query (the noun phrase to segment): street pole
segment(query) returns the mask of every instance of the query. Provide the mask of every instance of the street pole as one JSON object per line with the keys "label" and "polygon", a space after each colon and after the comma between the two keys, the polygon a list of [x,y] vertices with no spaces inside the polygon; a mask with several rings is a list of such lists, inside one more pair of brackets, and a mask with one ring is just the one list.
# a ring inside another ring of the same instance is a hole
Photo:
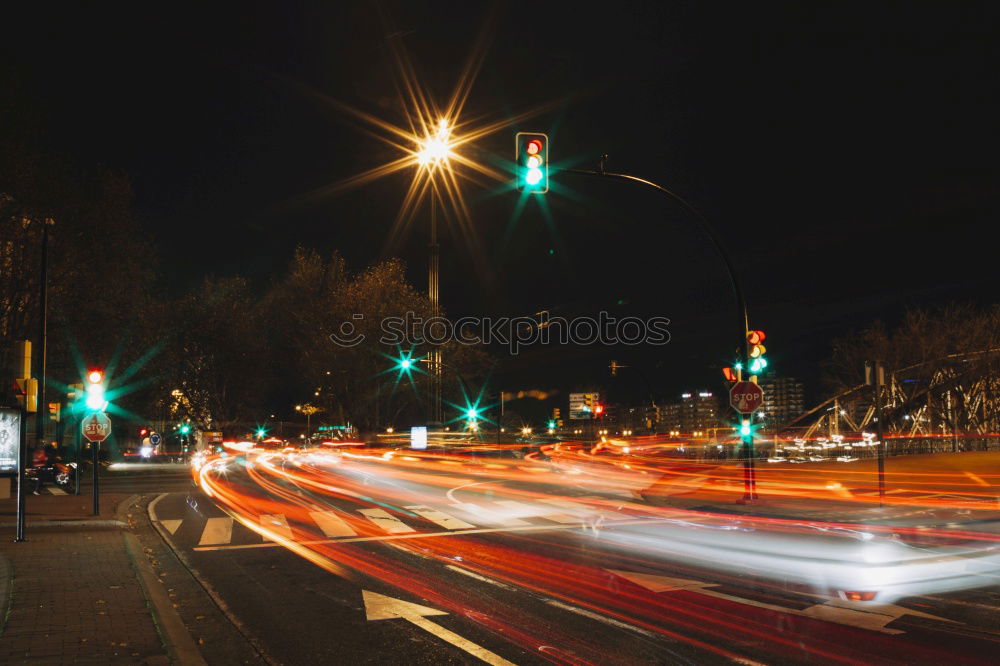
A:
{"label": "street pole", "polygon": [[98,451],[100,444],[99,442],[91,442],[92,452],[92,459],[93,507],[93,516],[99,516],[99,455]]}
{"label": "street pole", "polygon": [[877,449],[878,484],[880,504],[881,507],[884,503],[885,493],[885,476],[884,461],[886,444],[885,440],[883,406],[882,393],[884,378],[884,369],[882,363],[878,361],[875,364],[875,392],[876,416],[878,423],[877,433],[879,441]]}
{"label": "street pole", "polygon": [[80,416],[77,422],[75,439],[76,449],[76,466],[74,495],[80,495],[81,472],[82,456],[82,437],[81,432],[83,416]]}
{"label": "street pole", "polygon": [[16,532],[14,542],[22,542],[27,540],[25,536],[25,522],[26,466],[28,458],[27,451],[27,411],[22,408],[19,423],[19,438],[18,449],[16,515]]}
{"label": "street pole", "polygon": [[48,413],[48,406],[46,400],[47,329],[47,258],[48,228],[54,222],[47,218],[42,221],[42,248],[40,273],[39,324],[39,330],[38,337],[40,345],[39,351],[40,369],[36,418],[36,445],[45,448],[45,426]]}
{"label": "street pole", "polygon": [[[439,291],[440,281],[440,247],[438,242],[437,213],[437,195],[432,191],[431,196],[429,273],[428,278],[428,295],[431,307],[431,316],[437,318],[440,314],[440,295]],[[441,404],[442,357],[440,347],[436,346],[431,352],[432,376],[432,394],[431,421],[437,424],[442,423]]]}
{"label": "street pole", "polygon": [[884,470],[885,440],[882,392],[884,381],[884,367],[881,361],[865,361],[865,378],[868,385],[872,386],[875,411],[875,417],[877,421],[877,430],[878,444],[876,452],[877,456],[877,475],[880,506],[883,506],[885,494],[885,474]]}
{"label": "street pole", "polygon": [[[742,356],[741,364],[745,366],[748,359],[746,352],[746,337],[750,329],[747,306],[743,290],[736,276],[733,263],[720,238],[706,217],[696,208],[682,197],[668,189],[651,181],[629,174],[607,172],[605,168],[607,156],[603,155],[597,171],[587,170],[568,169],[564,172],[628,182],[652,189],[679,203],[693,215],[710,239],[723,262],[734,293],[739,318],[740,341],[736,348],[737,354]],[[744,461],[744,471],[745,487],[750,488],[744,499],[757,499],[755,487],[755,473],[753,461],[753,444],[752,437],[744,437],[744,448],[746,455]]]}

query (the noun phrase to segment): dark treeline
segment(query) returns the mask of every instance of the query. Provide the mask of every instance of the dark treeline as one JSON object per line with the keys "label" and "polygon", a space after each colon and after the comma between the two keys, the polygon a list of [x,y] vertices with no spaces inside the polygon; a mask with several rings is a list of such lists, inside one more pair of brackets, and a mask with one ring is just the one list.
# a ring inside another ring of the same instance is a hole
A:
{"label": "dark treeline", "polygon": [[[200,429],[226,429],[229,424],[300,418],[293,406],[307,403],[319,409],[312,423],[353,424],[367,430],[397,422],[417,422],[427,416],[426,363],[416,362],[410,379],[394,370],[394,359],[411,349],[380,343],[379,322],[386,316],[429,315],[428,299],[406,281],[403,263],[393,259],[352,272],[337,253],[324,257],[309,249],[298,248],[285,271],[264,288],[255,290],[241,276],[209,276],[178,297],[166,294],[157,254],[133,212],[132,188],[127,176],[104,168],[76,166],[42,148],[30,114],[9,99],[0,108],[0,358],[4,367],[3,402],[12,402],[11,375],[14,345],[21,339],[35,342],[33,374],[40,375],[39,310],[43,225],[48,225],[48,402],[65,400],[68,385],[81,382],[86,368],[106,368],[113,411],[132,423],[188,419]],[[491,365],[485,354],[474,346],[448,350],[444,382],[446,400],[462,405],[464,392],[476,392]],[[353,323],[366,340],[354,346],[336,345],[330,337],[346,320]],[[415,360],[425,352],[413,349]]]}

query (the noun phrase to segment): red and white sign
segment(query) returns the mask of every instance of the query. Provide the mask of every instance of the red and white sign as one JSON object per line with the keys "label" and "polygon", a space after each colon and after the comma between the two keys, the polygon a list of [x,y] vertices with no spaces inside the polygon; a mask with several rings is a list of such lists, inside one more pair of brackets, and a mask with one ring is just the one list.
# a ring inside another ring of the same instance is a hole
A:
{"label": "red and white sign", "polygon": [[81,424],[82,434],[86,439],[92,442],[103,442],[111,433],[112,428],[110,418],[103,412],[95,412],[85,416]]}
{"label": "red and white sign", "polygon": [[751,414],[756,410],[763,406],[763,391],[756,383],[745,381],[734,384],[730,391],[730,401],[731,405],[734,409],[742,414]]}

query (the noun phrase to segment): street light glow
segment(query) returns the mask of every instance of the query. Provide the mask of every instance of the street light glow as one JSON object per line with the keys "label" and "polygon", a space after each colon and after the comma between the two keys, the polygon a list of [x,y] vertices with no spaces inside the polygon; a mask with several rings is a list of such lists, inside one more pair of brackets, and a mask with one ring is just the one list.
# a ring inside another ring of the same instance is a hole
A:
{"label": "street light glow", "polygon": [[449,140],[450,132],[446,118],[441,118],[438,123],[438,127],[435,133],[429,136],[420,144],[420,148],[417,152],[417,160],[420,165],[427,166],[446,161],[451,155],[451,146]]}

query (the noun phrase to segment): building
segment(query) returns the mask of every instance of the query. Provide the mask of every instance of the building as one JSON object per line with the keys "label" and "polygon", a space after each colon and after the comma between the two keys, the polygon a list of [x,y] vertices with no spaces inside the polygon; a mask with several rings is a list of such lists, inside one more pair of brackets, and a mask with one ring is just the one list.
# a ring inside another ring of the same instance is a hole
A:
{"label": "building", "polygon": [[805,409],[803,384],[791,377],[777,377],[760,381],[760,385],[764,393],[764,403],[761,411],[763,419],[771,427],[780,427],[803,413]]}
{"label": "building", "polygon": [[711,391],[683,392],[680,402],[658,405],[658,417],[657,432],[664,433],[677,432],[688,434],[696,432],[705,433],[712,428],[720,427],[720,412],[718,399]]}

